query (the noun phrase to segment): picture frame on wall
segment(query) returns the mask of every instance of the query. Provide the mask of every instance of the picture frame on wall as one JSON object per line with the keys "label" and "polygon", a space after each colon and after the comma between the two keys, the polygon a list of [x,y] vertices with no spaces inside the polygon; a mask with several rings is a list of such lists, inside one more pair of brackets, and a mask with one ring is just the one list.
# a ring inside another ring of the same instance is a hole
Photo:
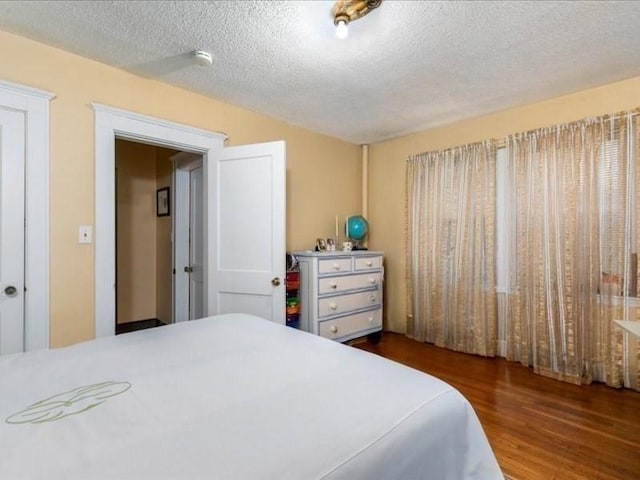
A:
{"label": "picture frame on wall", "polygon": [[156,193],[156,212],[158,217],[170,216],[170,187],[163,187],[165,188],[158,189]]}

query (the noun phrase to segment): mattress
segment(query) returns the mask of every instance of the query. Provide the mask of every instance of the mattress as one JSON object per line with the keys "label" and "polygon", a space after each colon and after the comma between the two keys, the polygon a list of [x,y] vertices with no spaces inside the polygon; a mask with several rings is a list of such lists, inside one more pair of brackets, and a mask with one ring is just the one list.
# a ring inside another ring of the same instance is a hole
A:
{"label": "mattress", "polygon": [[433,377],[366,352],[252,316],[229,314],[96,340],[62,348],[0,357],[0,479],[296,479],[476,479],[489,480],[503,477],[479,421],[468,401],[451,386]]}

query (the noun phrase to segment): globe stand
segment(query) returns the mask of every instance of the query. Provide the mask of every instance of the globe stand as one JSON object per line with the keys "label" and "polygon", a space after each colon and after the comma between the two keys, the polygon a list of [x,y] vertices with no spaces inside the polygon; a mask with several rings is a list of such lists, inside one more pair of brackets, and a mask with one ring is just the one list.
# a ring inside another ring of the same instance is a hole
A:
{"label": "globe stand", "polygon": [[353,251],[365,251],[369,248],[363,245],[360,245],[360,242],[354,242],[354,244],[352,248]]}

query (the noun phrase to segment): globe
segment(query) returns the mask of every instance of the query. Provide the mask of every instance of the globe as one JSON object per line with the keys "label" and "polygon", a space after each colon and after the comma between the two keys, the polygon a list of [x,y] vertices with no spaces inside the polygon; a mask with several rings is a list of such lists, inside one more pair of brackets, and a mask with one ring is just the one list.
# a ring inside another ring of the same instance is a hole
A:
{"label": "globe", "polygon": [[366,237],[368,230],[368,222],[363,216],[359,215],[354,215],[347,218],[346,223],[346,236],[351,240],[356,241],[362,241]]}

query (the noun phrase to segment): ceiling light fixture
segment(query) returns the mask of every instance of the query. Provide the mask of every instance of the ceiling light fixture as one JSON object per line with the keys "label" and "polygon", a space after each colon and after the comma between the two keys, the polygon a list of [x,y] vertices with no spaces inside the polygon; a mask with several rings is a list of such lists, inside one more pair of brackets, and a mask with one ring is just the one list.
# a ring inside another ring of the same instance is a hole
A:
{"label": "ceiling light fixture", "polygon": [[191,54],[194,61],[197,65],[202,66],[212,66],[212,55],[206,51],[200,50],[194,50]]}
{"label": "ceiling light fixture", "polygon": [[341,17],[342,18],[337,18],[333,21],[336,26],[336,37],[340,39],[345,39],[348,35],[348,24],[349,20]]}
{"label": "ceiling light fixture", "polygon": [[334,24],[336,27],[336,36],[341,39],[347,38],[348,33],[348,23],[364,16],[381,5],[382,0],[338,0],[334,5],[331,12],[334,20]]}

